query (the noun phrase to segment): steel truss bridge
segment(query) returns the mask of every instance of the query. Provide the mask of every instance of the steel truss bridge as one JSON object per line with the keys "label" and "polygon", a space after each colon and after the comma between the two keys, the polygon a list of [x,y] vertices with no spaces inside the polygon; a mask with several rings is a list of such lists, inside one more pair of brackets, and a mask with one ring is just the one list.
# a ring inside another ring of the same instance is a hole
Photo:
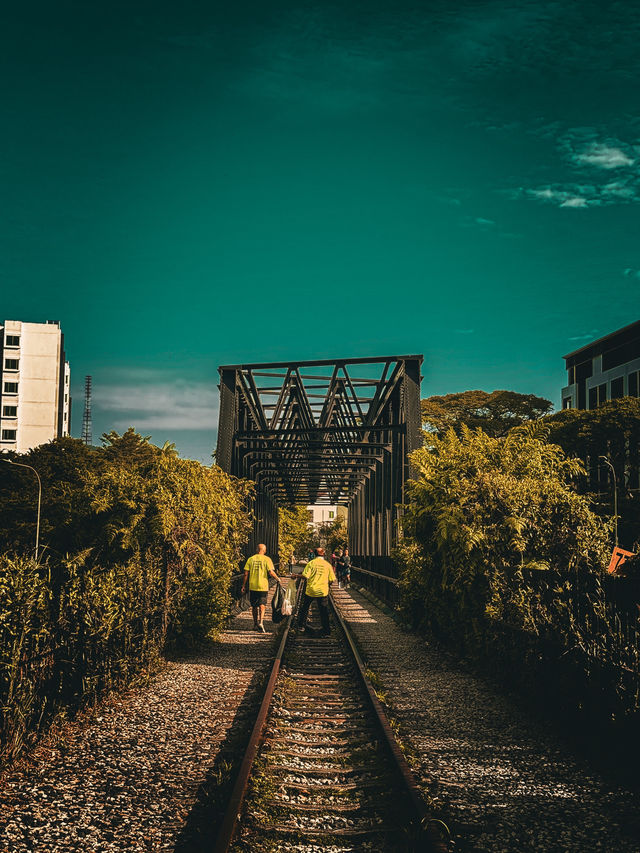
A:
{"label": "steel truss bridge", "polygon": [[220,366],[220,406],[218,440],[216,456],[218,464],[230,475],[250,479],[256,484],[254,532],[250,547],[264,541],[270,554],[278,556],[278,506],[336,503],[348,507],[348,534],[353,563],[367,569],[388,574],[391,570],[390,554],[410,472],[408,454],[421,445],[420,390],[422,355],[364,358]]}

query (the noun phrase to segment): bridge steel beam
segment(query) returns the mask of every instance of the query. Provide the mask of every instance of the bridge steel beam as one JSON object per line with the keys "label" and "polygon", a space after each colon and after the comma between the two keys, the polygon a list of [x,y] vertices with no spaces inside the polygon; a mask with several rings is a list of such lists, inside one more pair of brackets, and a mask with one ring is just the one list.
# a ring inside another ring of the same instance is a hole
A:
{"label": "bridge steel beam", "polygon": [[220,367],[220,412],[216,458],[219,465],[232,476],[251,478],[255,483],[254,530],[247,549],[252,551],[258,542],[264,542],[274,558],[278,552],[278,506],[322,503],[348,506],[348,535],[353,561],[363,568],[388,575],[393,573],[391,554],[408,479],[413,476],[408,455],[421,444],[420,390],[422,355],[365,358],[228,365]]}

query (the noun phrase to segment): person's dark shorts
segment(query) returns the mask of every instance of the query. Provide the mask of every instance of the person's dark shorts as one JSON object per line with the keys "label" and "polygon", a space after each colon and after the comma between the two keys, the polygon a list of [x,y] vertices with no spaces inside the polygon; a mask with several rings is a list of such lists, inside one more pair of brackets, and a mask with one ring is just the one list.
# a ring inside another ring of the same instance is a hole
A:
{"label": "person's dark shorts", "polygon": [[256,591],[250,590],[249,594],[250,604],[253,607],[257,607],[261,605],[266,605],[267,601],[267,591]]}

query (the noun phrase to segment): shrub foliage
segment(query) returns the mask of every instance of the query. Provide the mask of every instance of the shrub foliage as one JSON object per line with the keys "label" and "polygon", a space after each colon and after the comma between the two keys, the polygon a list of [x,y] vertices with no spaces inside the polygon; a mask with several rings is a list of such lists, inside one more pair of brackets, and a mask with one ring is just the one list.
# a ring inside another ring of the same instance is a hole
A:
{"label": "shrub foliage", "polygon": [[587,680],[597,686],[597,701],[605,713],[623,715],[639,710],[638,650],[629,634],[631,624],[623,625],[605,595],[603,569],[610,550],[610,526],[591,510],[589,498],[576,492],[573,482],[583,472],[580,461],[567,458],[559,446],[548,443],[545,424],[536,422],[514,428],[502,439],[462,426],[458,436],[452,429],[440,437],[427,433],[429,445],[412,453],[412,462],[417,475],[410,485],[401,539],[396,556],[401,566],[402,609],[409,623],[457,646],[464,654],[492,662],[496,669],[522,680],[554,671],[573,693],[575,702],[587,702]]}
{"label": "shrub foliage", "polygon": [[159,449],[130,429],[122,436],[112,433],[104,437],[105,447],[91,450],[75,439],[64,438],[40,447],[19,459],[37,469],[43,481],[41,555],[37,562],[33,557],[37,479],[26,469],[4,465],[0,474],[0,695],[3,713],[0,728],[2,757],[12,757],[57,714],[76,707],[104,691],[125,684],[146,669],[164,646],[193,645],[221,626],[229,610],[229,578],[237,569],[250,524],[247,502],[250,484],[231,478],[217,467],[178,458],[171,445]]}

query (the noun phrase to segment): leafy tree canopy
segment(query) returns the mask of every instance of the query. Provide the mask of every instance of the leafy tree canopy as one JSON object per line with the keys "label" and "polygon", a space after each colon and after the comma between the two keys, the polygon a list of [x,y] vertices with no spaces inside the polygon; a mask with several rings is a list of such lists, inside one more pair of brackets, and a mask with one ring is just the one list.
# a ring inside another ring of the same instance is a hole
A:
{"label": "leafy tree canopy", "polygon": [[[637,470],[637,450],[640,444],[640,398],[624,397],[607,403],[598,408],[590,410],[574,409],[564,410],[547,417],[546,422],[550,430],[550,439],[562,446],[566,454],[580,457],[584,460],[606,454],[615,464],[618,475],[622,474],[625,464],[635,465]],[[634,452],[629,455],[625,450],[630,447]]]}
{"label": "leafy tree canopy", "polygon": [[293,556],[306,558],[308,552],[315,546],[313,529],[309,524],[309,512],[305,506],[294,506],[290,507],[279,507],[278,511],[279,527],[279,548],[280,564],[282,568],[289,564]]}
{"label": "leafy tree canopy", "polygon": [[512,428],[528,421],[537,420],[550,412],[553,404],[546,399],[530,394],[521,394],[513,391],[497,390],[489,393],[478,389],[441,396],[434,396],[421,401],[422,416],[423,424],[429,431],[441,434],[452,427],[458,434],[463,424],[471,429],[480,428],[487,434],[495,437],[504,436]]}

